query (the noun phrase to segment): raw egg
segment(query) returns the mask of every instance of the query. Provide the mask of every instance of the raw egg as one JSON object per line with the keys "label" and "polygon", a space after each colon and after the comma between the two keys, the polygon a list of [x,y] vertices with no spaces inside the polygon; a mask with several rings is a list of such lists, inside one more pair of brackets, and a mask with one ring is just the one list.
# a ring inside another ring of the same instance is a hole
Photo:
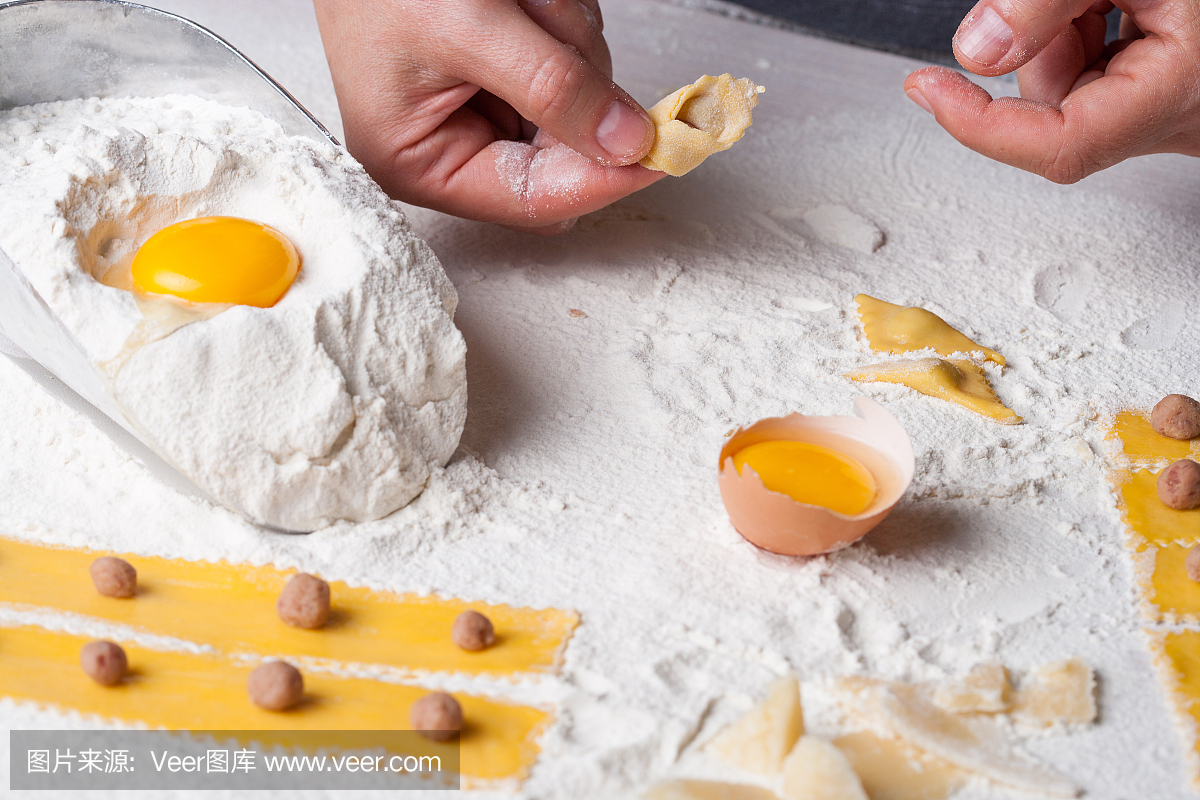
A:
{"label": "raw egg", "polygon": [[785,440],[760,442],[738,451],[734,456],[734,464],[740,475],[747,464],[760,478],[768,490],[790,496],[798,502],[825,507],[846,515],[860,514],[875,497],[875,482],[873,476],[860,462],[831,448],[806,442]]}
{"label": "raw egg", "polygon": [[909,436],[896,419],[875,401],[861,396],[855,400],[855,416],[814,417],[797,414],[765,419],[734,433],[720,451],[719,480],[722,498],[734,526],[743,537],[760,548],[784,555],[814,555],[833,551],[850,545],[883,521],[907,489],[915,471],[915,460]]}
{"label": "raw egg", "polygon": [[300,260],[296,249],[282,233],[264,224],[232,217],[205,217],[172,224],[151,236],[137,251],[131,267],[133,284],[142,292],[174,296],[196,303],[219,303],[269,307],[278,302],[292,284],[299,270]]}

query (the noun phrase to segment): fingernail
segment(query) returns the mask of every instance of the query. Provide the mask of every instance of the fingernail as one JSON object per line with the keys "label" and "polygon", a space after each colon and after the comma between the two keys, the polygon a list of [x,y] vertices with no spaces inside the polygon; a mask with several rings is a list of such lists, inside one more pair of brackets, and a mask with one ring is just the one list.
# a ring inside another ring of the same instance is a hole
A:
{"label": "fingernail", "polygon": [[638,153],[646,142],[648,131],[648,121],[622,101],[613,101],[596,130],[596,138],[601,147],[614,157],[624,160]]}
{"label": "fingernail", "polygon": [[991,8],[985,6],[982,11],[969,20],[965,28],[959,31],[956,37],[959,50],[967,58],[973,62],[985,66],[990,66],[999,62],[1011,49],[1013,42],[1013,33],[1005,21]]}
{"label": "fingernail", "polygon": [[933,114],[933,110],[930,104],[921,92],[917,88],[913,88],[906,91],[908,97],[927,112]]}
{"label": "fingernail", "polygon": [[590,26],[597,27],[598,25],[598,20],[596,15],[586,3],[581,2],[577,2],[578,9],[583,12],[584,15],[587,19]]}

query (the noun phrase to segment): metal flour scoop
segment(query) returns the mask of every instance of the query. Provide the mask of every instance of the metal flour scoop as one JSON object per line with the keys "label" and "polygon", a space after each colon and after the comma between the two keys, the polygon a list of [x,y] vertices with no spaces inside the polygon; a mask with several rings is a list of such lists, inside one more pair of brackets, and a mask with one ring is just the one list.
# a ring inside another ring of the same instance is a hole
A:
{"label": "metal flour scoop", "polygon": [[[0,110],[28,104],[78,98],[191,94],[232,105],[249,107],[280,123],[287,133],[336,143],[332,136],[278,84],[219,36],[180,17],[146,7],[115,0],[22,0],[0,4]],[[119,410],[78,341],[56,318],[16,264],[0,248],[0,350],[56,397],[85,415],[127,451],[139,459],[163,482],[190,495],[211,499],[151,448]]]}

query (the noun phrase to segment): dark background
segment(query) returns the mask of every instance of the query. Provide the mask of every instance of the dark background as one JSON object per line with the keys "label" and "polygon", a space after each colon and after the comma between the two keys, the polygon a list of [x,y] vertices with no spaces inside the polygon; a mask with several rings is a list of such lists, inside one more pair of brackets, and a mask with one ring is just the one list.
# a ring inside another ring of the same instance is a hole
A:
{"label": "dark background", "polygon": [[[940,63],[955,64],[950,42],[961,21],[975,4],[975,0],[733,0],[738,6],[774,18],[782,26],[850,43],[903,54]],[[1109,39],[1115,38],[1119,11],[1109,16]]]}

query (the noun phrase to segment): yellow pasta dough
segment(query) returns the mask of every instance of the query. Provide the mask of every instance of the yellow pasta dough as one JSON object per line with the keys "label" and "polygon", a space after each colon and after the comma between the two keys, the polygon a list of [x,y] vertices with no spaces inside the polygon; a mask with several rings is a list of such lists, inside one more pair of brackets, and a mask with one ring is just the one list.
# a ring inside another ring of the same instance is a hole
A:
{"label": "yellow pasta dough", "polygon": [[865,294],[860,294],[855,297],[868,342],[874,351],[901,353],[930,348],[940,355],[947,356],[960,352],[982,352],[986,360],[1005,366],[1007,361],[998,352],[977,344],[930,311],[915,307],[904,307],[883,301]]}
{"label": "yellow pasta dough", "polygon": [[1014,714],[1032,724],[1047,726],[1058,724],[1086,724],[1094,721],[1097,715],[1095,696],[1096,687],[1094,673],[1088,665],[1077,657],[1045,665],[1034,670],[1016,696]]}
{"label": "yellow pasta dough", "polygon": [[1007,711],[1011,704],[1011,687],[1007,670],[1003,665],[996,663],[984,663],[976,665],[959,683],[938,688],[934,696],[934,703],[945,710],[957,713],[987,713]]}
{"label": "yellow pasta dough", "polygon": [[859,731],[836,739],[832,742],[844,755],[857,775],[868,797],[872,800],[944,800],[955,792],[968,780],[969,774],[948,762],[925,753],[901,739],[884,737],[870,731]]}
{"label": "yellow pasta dough", "polygon": [[[274,605],[290,575],[271,567],[118,554],[138,570],[139,593],[136,602],[100,596],[86,578],[91,561],[103,552],[47,546],[0,537],[0,603],[20,603],[103,619],[159,635],[206,643],[222,653],[324,659],[345,663],[378,664],[410,671],[434,671],[507,676],[516,673],[556,672],[565,645],[579,621],[574,611],[522,609],[427,596],[397,594],[332,582],[333,612],[329,625],[319,632],[294,628],[280,622]],[[490,617],[504,645],[476,653],[462,651],[450,641],[449,634],[454,618],[470,606]]]}
{"label": "yellow pasta dough", "polygon": [[1123,455],[1136,466],[1164,466],[1176,460],[1187,458],[1200,461],[1200,439],[1190,440],[1171,439],[1156,432],[1151,425],[1148,412],[1126,409],[1116,413],[1113,427],[1107,438],[1119,441]]}
{"label": "yellow pasta dough", "polygon": [[658,102],[648,112],[656,127],[655,143],[648,154],[640,163],[644,167],[678,177],[692,170],[712,154],[727,149],[740,139],[752,122],[752,110],[758,103],[758,94],[766,90],[747,78],[735,79],[727,73],[716,77],[705,75],[691,85],[682,88]]}
{"label": "yellow pasta dough", "polygon": [[872,365],[848,373],[847,377],[858,382],[886,382],[904,385],[926,395],[955,403],[1002,424],[1019,424],[1023,419],[1001,403],[980,367],[969,361],[936,359],[931,358],[897,363]]}

